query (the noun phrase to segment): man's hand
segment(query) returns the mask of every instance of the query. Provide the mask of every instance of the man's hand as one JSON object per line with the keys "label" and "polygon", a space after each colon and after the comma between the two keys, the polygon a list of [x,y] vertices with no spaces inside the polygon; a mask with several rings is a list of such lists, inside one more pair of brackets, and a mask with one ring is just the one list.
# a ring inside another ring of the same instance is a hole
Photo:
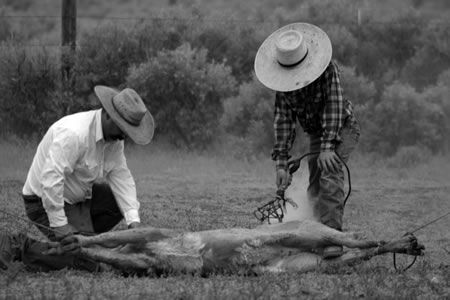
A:
{"label": "man's hand", "polygon": [[64,253],[69,253],[74,254],[79,253],[81,249],[78,238],[74,235],[72,235],[74,234],[66,236],[64,239],[61,240],[61,247]]}
{"label": "man's hand", "polygon": [[128,225],[128,229],[132,229],[137,228],[141,225],[140,224],[139,222],[133,222]]}
{"label": "man's hand", "polygon": [[[74,235],[74,234],[78,232],[76,228],[69,224],[67,224],[59,227],[53,227],[54,232],[56,240],[61,243],[60,244],[60,250],[64,253],[72,253],[70,254],[78,253],[80,250],[80,246],[78,240]],[[62,253],[57,253],[60,254]]]}
{"label": "man's hand", "polygon": [[342,167],[340,159],[334,151],[325,151],[320,153],[318,158],[317,161],[319,169],[324,172],[328,172],[337,173],[340,168]]}
{"label": "man's hand", "polygon": [[79,232],[78,231],[76,228],[69,224],[64,225],[59,227],[54,227],[52,228],[56,239],[58,241],[60,241],[67,236],[72,235],[75,233]]}
{"label": "man's hand", "polygon": [[79,241],[76,235],[68,235],[59,242],[54,241],[50,241],[46,243],[48,247],[47,250],[42,251],[42,254],[47,255],[61,255],[69,253],[70,254],[76,254],[80,252],[81,248],[79,242]]}
{"label": "man's hand", "polygon": [[279,189],[283,189],[284,190],[288,187],[289,183],[289,177],[286,170],[282,169],[278,169],[276,175],[276,184]]}

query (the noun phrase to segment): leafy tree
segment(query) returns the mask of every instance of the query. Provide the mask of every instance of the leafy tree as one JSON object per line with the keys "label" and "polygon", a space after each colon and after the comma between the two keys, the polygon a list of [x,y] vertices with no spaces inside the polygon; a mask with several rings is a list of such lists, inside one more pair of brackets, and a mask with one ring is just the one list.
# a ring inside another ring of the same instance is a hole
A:
{"label": "leafy tree", "polygon": [[350,26],[355,21],[355,2],[351,0],[324,0],[320,1],[308,0],[302,2],[297,9],[291,9],[291,15],[286,19],[290,21],[294,20],[304,22],[308,22],[319,26],[340,24],[341,25]]}
{"label": "leafy tree", "polygon": [[371,136],[367,134],[374,126],[372,118],[373,111],[374,101],[377,94],[374,82],[370,81],[366,76],[356,74],[355,67],[348,67],[339,65],[341,82],[344,92],[344,97],[350,100],[354,107],[354,113],[360,125],[362,133],[360,138],[360,142],[358,148],[366,151],[370,151],[371,140]]}
{"label": "leafy tree", "polygon": [[259,153],[263,152],[268,153],[273,144],[273,114],[274,96],[273,92],[260,84],[255,76],[251,82],[245,83],[240,86],[238,95],[225,100],[224,111],[221,122],[225,132],[239,138],[233,146],[239,148],[238,150],[247,156],[250,153]]}
{"label": "leafy tree", "polygon": [[437,83],[439,85],[443,85],[450,86],[450,69],[448,69],[444,71],[438,76]]}
{"label": "leafy tree", "polygon": [[31,7],[33,1],[31,0],[3,0],[2,3],[3,1],[2,5],[9,6],[15,10],[18,11],[25,11]]}
{"label": "leafy tree", "polygon": [[417,49],[414,56],[410,57],[402,73],[402,79],[419,88],[434,84],[441,73],[450,68],[450,46],[449,42],[450,38],[450,34],[449,25],[439,22],[434,23],[429,23],[427,27],[421,32],[420,38],[416,45]]}
{"label": "leafy tree", "polygon": [[442,150],[446,151],[450,150],[450,101],[447,100],[450,94],[450,69],[442,73],[439,77],[437,84],[432,86],[427,87],[423,92],[423,101],[426,103],[431,103],[440,107],[445,117],[446,122],[442,125],[442,129],[445,133],[443,134],[443,138],[441,142]]}
{"label": "leafy tree", "polygon": [[441,141],[444,140],[446,119],[441,106],[435,103],[428,103],[423,100],[423,96],[410,86],[402,84],[397,82],[386,88],[381,101],[375,106],[372,114],[374,124],[377,126],[367,133],[371,136],[371,148],[385,154],[392,154],[401,147],[406,146],[423,146],[435,152],[441,149]]}
{"label": "leafy tree", "polygon": [[124,83],[129,68],[131,64],[137,61],[136,56],[139,44],[128,31],[122,28],[114,26],[105,26],[97,29],[82,36],[74,58],[74,65],[73,72],[76,79],[76,92],[78,95],[85,96],[89,95],[95,85],[102,84],[110,86],[119,86]]}
{"label": "leafy tree", "polygon": [[166,16],[164,15],[160,18],[151,19],[150,21],[146,21],[141,24],[136,25],[132,33],[133,37],[137,42],[137,56],[143,61],[148,57],[155,56],[160,50],[173,50],[177,48],[186,41],[189,41],[192,34],[192,28],[196,26],[199,22],[196,17],[191,16],[184,11],[177,9],[172,9],[170,15]]}
{"label": "leafy tree", "polygon": [[356,72],[355,67],[350,67],[339,65],[341,83],[344,91],[344,96],[350,100],[355,105],[361,105],[369,103],[372,103],[376,95],[376,91],[375,84],[369,79],[363,75],[357,75]]}
{"label": "leafy tree", "polygon": [[2,14],[0,14],[0,42],[9,39],[11,34],[11,26],[7,20],[1,17]]}
{"label": "leafy tree", "polygon": [[[366,19],[356,33],[359,37],[359,45],[357,63],[357,71],[369,76],[374,79],[378,78],[382,78],[385,73],[389,72],[394,74],[394,78],[398,78],[401,71],[407,61],[416,54],[416,45],[420,44],[420,36],[423,29],[423,20],[417,15],[411,12],[407,12],[403,15],[390,21],[384,22],[379,22],[374,19]],[[392,81],[383,82],[378,86],[390,85]],[[389,76],[384,78],[390,79]]]}
{"label": "leafy tree", "polygon": [[231,69],[221,64],[208,63],[207,58],[207,51],[203,49],[194,49],[187,43],[174,50],[163,50],[146,62],[131,68],[127,81],[127,85],[137,90],[143,98],[154,115],[158,133],[165,137],[173,144],[179,147],[187,147],[191,149],[198,149],[205,148],[212,142],[218,131],[220,117],[223,112],[223,99],[235,93],[236,85],[235,79],[231,75]]}
{"label": "leafy tree", "polygon": [[56,92],[58,88],[57,68],[51,55],[44,50],[40,50],[31,52],[27,52],[25,47],[17,44],[8,44],[3,46],[0,56],[0,125],[3,134],[13,133],[17,136],[24,137],[28,137],[36,133],[41,134],[46,130],[48,126],[60,116],[63,109],[64,103],[57,101]]}
{"label": "leafy tree", "polygon": [[334,25],[327,25],[323,28],[326,32],[330,39],[332,44],[333,57],[347,65],[355,65],[357,61],[358,41],[354,34],[345,26],[338,24]]}
{"label": "leafy tree", "polygon": [[247,81],[251,79],[254,63],[254,58],[260,44],[265,37],[265,33],[258,30],[254,24],[242,22],[223,21],[211,22],[204,19],[200,25],[199,23],[197,29],[193,34],[192,38],[187,40],[193,47],[200,48],[204,48],[208,50],[208,60],[212,62],[222,62],[231,67],[233,76],[240,82]]}

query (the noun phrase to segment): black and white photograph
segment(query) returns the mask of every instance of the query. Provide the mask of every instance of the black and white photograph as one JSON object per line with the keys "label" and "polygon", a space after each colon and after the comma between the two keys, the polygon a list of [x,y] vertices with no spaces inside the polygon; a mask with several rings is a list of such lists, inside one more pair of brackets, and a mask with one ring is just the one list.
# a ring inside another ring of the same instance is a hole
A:
{"label": "black and white photograph", "polygon": [[450,1],[441,0],[0,0],[0,299],[171,299],[219,300],[238,299],[450,299]]}

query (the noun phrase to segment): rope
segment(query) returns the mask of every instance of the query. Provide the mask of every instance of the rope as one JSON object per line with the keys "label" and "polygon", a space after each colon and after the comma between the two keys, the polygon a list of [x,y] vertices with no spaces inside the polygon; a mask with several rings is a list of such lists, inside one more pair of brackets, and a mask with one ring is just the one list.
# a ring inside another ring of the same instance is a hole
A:
{"label": "rope", "polygon": [[393,253],[393,264],[396,271],[402,273],[400,272],[404,272],[406,271],[414,265],[417,259],[417,255],[415,255],[413,261],[406,267],[401,270],[399,270],[398,266],[397,268],[396,257],[396,253]]}
{"label": "rope", "polygon": [[[270,218],[276,218],[281,223],[284,217],[283,207],[287,206],[286,205],[287,199],[284,198],[284,190],[279,189],[275,199],[270,201],[264,205],[257,208],[254,212],[254,215],[262,224],[266,219],[270,225]],[[291,176],[299,169],[301,161],[306,157],[312,155],[317,155],[321,152],[309,152],[297,158],[288,161],[288,168],[290,176]],[[335,152],[339,158],[346,169],[347,173],[348,183],[349,188],[346,197],[345,197],[343,206],[345,207],[347,201],[350,195],[352,190],[351,185],[351,179],[350,170],[347,165],[341,157]]]}
{"label": "rope", "polygon": [[[281,215],[277,214],[277,209],[281,207],[278,200],[276,203],[277,199],[271,201],[265,205],[257,209],[254,213],[257,219],[263,222],[268,219],[270,225],[270,219],[271,215],[275,215],[281,223],[284,216],[282,209],[281,211]],[[300,166],[301,160],[307,156],[320,154],[320,152],[310,152],[288,162],[289,170],[291,176]],[[450,215],[450,211],[443,215],[436,218],[422,225],[411,231],[404,234],[403,236],[414,233],[428,226],[449,215]],[[344,208],[351,193],[351,180],[350,171],[347,165],[341,157],[336,153],[346,169],[348,177],[348,181],[349,189],[344,201]],[[403,272],[407,270],[412,267],[415,263],[417,259],[417,255],[415,255],[413,260],[408,266],[401,270],[397,266],[396,253],[393,253],[393,263],[394,267],[397,272]]]}
{"label": "rope", "polygon": [[[347,172],[348,183],[349,189],[346,196],[344,200],[344,208],[350,195],[352,190],[351,185],[351,181],[350,170],[346,163],[345,162],[337,152],[335,152],[341,161],[345,168]],[[308,156],[312,155],[316,155],[320,154],[320,151],[315,151],[317,152],[313,152],[307,153],[287,163],[297,166],[296,167],[292,172],[290,168],[291,175],[292,174],[300,167],[300,163],[302,159]]]}
{"label": "rope", "polygon": [[450,211],[445,214],[425,224],[420,226],[414,230],[410,232],[408,232],[404,235],[411,233],[411,234],[430,225],[447,216],[448,215],[450,215]]}
{"label": "rope", "polygon": [[[2,213],[10,217],[16,222],[21,224],[18,219],[19,219],[28,223],[52,232],[55,233],[56,231],[54,228],[35,222],[27,218],[21,217],[19,216],[6,211],[7,210],[1,209],[0,208],[0,213]],[[87,236],[96,234],[92,232],[77,231],[77,234],[85,235]],[[30,232],[29,230],[26,231]]]}
{"label": "rope", "polygon": [[[450,215],[450,211],[445,214],[439,217],[438,217],[427,223],[418,227],[412,231],[411,232],[407,232],[402,236],[405,236],[411,234],[420,230],[428,226],[449,215]],[[415,255],[413,260],[408,266],[401,270],[397,267],[396,258],[396,253],[393,253],[393,263],[394,267],[397,272],[404,272],[413,266],[417,259],[417,255]]]}
{"label": "rope", "polygon": [[50,231],[55,231],[54,229],[48,226],[38,223],[26,218],[21,217],[17,215],[7,212],[6,210],[0,209],[0,212],[10,217],[15,221],[18,222],[17,218],[18,219],[19,219],[26,222]]}

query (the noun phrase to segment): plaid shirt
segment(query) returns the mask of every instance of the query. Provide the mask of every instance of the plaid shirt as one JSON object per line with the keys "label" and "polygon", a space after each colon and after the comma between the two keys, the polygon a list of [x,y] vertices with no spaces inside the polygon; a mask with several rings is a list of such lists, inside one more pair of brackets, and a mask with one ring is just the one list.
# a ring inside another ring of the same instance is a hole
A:
{"label": "plaid shirt", "polygon": [[340,84],[339,71],[335,62],[331,61],[322,75],[312,83],[301,89],[289,92],[276,92],[274,120],[275,144],[272,153],[272,159],[276,161],[276,165],[277,169],[282,168],[286,169],[290,151],[294,142],[296,134],[296,120],[298,120],[304,131],[310,135],[321,136],[321,142],[320,151],[333,151],[337,143],[341,141],[339,134],[344,122],[348,117],[353,118],[353,110],[351,102],[343,98],[343,90]]}

